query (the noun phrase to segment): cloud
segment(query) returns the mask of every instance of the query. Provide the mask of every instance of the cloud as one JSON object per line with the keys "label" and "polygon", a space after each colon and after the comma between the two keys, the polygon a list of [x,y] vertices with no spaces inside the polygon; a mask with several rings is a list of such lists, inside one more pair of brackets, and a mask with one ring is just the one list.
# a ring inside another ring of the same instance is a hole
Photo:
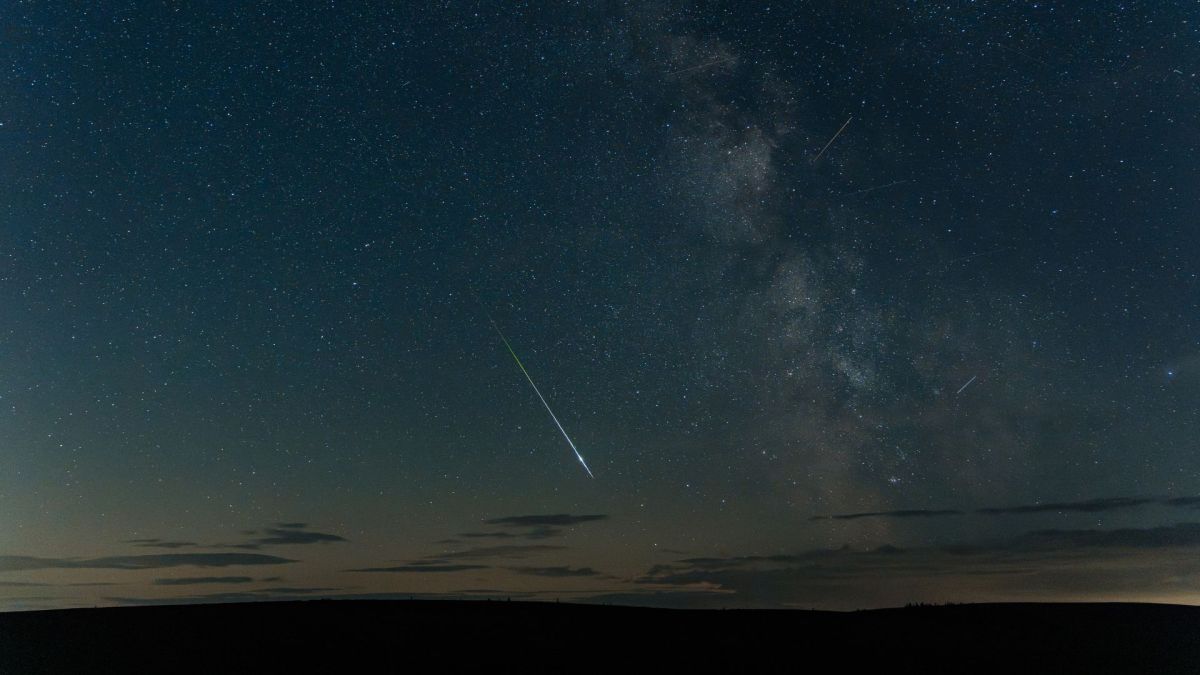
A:
{"label": "cloud", "polygon": [[[602,514],[588,514],[578,515],[562,513],[558,514],[541,514],[510,516],[485,520],[484,525],[511,528],[487,532],[467,532],[456,535],[465,539],[517,539],[540,540],[563,536],[566,532],[561,528],[569,528],[586,523],[604,520],[609,516]],[[439,541],[443,544],[459,543],[452,539]]]}
{"label": "cloud", "polygon": [[407,562],[401,565],[362,568],[345,570],[351,572],[440,573],[485,569],[490,566],[471,562],[455,562],[463,560],[520,559],[538,555],[545,552],[564,550],[565,546],[529,544],[480,547],[444,553],[422,559]]}
{"label": "cloud", "polygon": [[155,538],[150,538],[146,539],[137,539],[127,540],[123,543],[128,543],[143,547],[174,549],[189,547],[197,547],[198,543],[187,541],[166,541]]}
{"label": "cloud", "polygon": [[978,509],[974,513],[989,515],[1023,514],[1049,512],[1078,512],[1093,513],[1132,508],[1161,501],[1154,498],[1128,497],[1112,497],[1080,501],[1022,505],[1018,506],[984,508]]}
{"label": "cloud", "polygon": [[1195,559],[1200,546],[1200,522],[1141,528],[1057,530],[1040,530],[998,540],[901,549],[886,545],[864,550],[850,548],[818,549],[783,555],[692,558],[652,567],[635,582],[657,592],[676,590],[730,593],[721,603],[745,606],[823,606],[847,609],[862,605],[899,604],[918,600],[959,601],[1096,599],[1122,593],[1152,594],[1195,593],[1193,580],[1200,571]]}
{"label": "cloud", "polygon": [[173,549],[188,547],[228,548],[246,550],[257,550],[265,546],[288,545],[303,545],[334,542],[346,542],[347,540],[339,535],[308,530],[308,524],[303,522],[283,522],[258,530],[243,530],[240,534],[253,538],[246,541],[235,543],[201,544],[189,541],[170,541],[157,538],[144,538],[127,540],[123,542],[141,547]]}
{"label": "cloud", "polygon": [[0,556],[0,571],[13,571],[47,569],[153,569],[183,566],[220,567],[243,565],[270,565],[297,562],[291,559],[259,554],[223,553],[189,553],[179,554],[120,556],[93,558],[45,558],[29,556]]}
{"label": "cloud", "polygon": [[212,546],[219,548],[231,548],[247,550],[257,550],[266,546],[289,545],[307,545],[325,543],[347,542],[347,540],[339,535],[308,530],[308,524],[300,522],[281,523],[259,530],[246,530],[241,533],[253,539],[238,543],[216,544]]}
{"label": "cloud", "polygon": [[514,592],[501,589],[465,589],[442,593],[399,593],[391,592],[369,593],[330,593],[341,589],[333,588],[284,588],[262,589],[257,591],[231,592],[168,598],[118,597],[106,597],[105,600],[124,605],[139,606],[154,605],[204,604],[238,602],[294,601],[300,596],[321,593],[320,598],[334,600],[392,600],[405,601],[417,599],[424,600],[461,600],[465,596],[483,596],[521,598],[535,595],[527,592]]}
{"label": "cloud", "polygon": [[[457,536],[469,539],[508,539],[521,538],[535,540],[557,537],[563,535],[563,530],[557,527],[541,526],[535,526],[523,532],[514,532],[503,530],[492,532],[469,532],[461,533]],[[449,540],[443,540],[434,543],[457,543],[454,539]]]}
{"label": "cloud", "polygon": [[253,591],[258,594],[295,595],[301,595],[315,593],[323,593],[333,591],[342,590],[335,587],[271,587]]}
{"label": "cloud", "polygon": [[227,576],[225,577],[199,577],[177,578],[160,578],[152,582],[156,585],[165,586],[199,585],[206,584],[230,584],[249,583],[254,581],[252,577],[236,576]]}
{"label": "cloud", "polygon": [[26,602],[33,601],[63,600],[63,598],[57,596],[47,595],[25,595],[23,596],[11,596],[0,598],[8,607],[5,609],[10,609],[15,607],[42,608],[48,608],[48,605],[25,605]]}
{"label": "cloud", "polygon": [[510,568],[516,572],[526,575],[555,578],[586,577],[599,576],[600,573],[589,567],[575,568],[571,568],[567,566],[553,566],[551,567],[522,567]]}
{"label": "cloud", "polygon": [[1182,523],[1177,525],[1146,528],[1125,528],[1110,530],[1042,530],[1029,533],[1016,541],[1032,548],[1114,548],[1159,549],[1182,547],[1200,547],[1200,523]]}
{"label": "cloud", "polygon": [[900,518],[916,518],[937,517],[955,515],[961,515],[963,511],[953,510],[894,510],[890,511],[868,512],[844,514],[837,514],[830,516],[814,516],[809,520],[851,520],[855,519],[877,517]]}
{"label": "cloud", "polygon": [[948,509],[935,510],[915,509],[880,511],[814,516],[809,520],[851,520],[865,518],[911,518],[953,516],[971,514],[987,516],[1074,512],[1085,513],[1097,513],[1136,508],[1147,505],[1160,504],[1176,507],[1189,507],[1200,506],[1200,497],[1176,497],[1172,498],[1150,497],[1109,497],[1075,501],[1040,503],[1000,507],[985,507],[967,511]]}
{"label": "cloud", "polygon": [[405,564],[400,566],[364,568],[345,570],[349,572],[376,572],[399,573],[449,573],[490,568],[489,566],[473,564],[431,564],[427,565],[417,564]]}
{"label": "cloud", "polygon": [[252,592],[228,592],[194,596],[186,596],[163,598],[148,598],[115,596],[111,597],[105,597],[104,600],[122,605],[138,606],[178,605],[270,601],[275,599],[268,595],[259,594]]}
{"label": "cloud", "polygon": [[568,547],[553,545],[514,545],[510,546],[502,546],[482,547],[441,554],[441,558],[448,559],[504,558],[522,558],[549,551],[563,550]]}
{"label": "cloud", "polygon": [[551,514],[547,515],[531,515],[513,516],[484,520],[487,525],[502,525],[520,527],[567,527],[606,519],[610,516],[601,514],[585,515],[559,514]]}
{"label": "cloud", "polygon": [[272,587],[243,591],[222,592],[209,594],[163,598],[117,597],[106,597],[105,600],[123,605],[139,606],[226,603],[271,601],[303,599],[315,593],[326,593],[343,590],[335,587]]}
{"label": "cloud", "polygon": [[253,543],[261,546],[276,545],[298,545],[313,544],[325,542],[343,542],[348,541],[339,535],[297,529],[304,526],[301,524],[284,524],[279,527],[266,529],[262,532],[267,536],[256,539]]}

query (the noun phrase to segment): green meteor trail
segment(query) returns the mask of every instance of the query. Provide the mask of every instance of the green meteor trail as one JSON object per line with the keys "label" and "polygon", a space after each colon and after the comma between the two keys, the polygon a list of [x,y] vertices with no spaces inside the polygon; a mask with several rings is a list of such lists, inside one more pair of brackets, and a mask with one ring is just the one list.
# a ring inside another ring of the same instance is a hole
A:
{"label": "green meteor trail", "polygon": [[583,457],[561,424],[537,386],[534,382],[495,320],[489,314],[488,319],[520,369],[551,417],[555,424],[570,446],[580,464],[585,470],[590,478],[595,478]]}

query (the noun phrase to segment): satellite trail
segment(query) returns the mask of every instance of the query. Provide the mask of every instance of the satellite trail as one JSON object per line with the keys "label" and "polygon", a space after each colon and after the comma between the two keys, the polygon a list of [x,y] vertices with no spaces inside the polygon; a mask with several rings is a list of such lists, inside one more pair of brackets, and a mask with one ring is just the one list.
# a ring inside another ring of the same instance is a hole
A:
{"label": "satellite trail", "polygon": [[590,478],[595,478],[583,457],[574,444],[525,368],[509,342],[494,319],[489,314],[488,319],[520,369],[546,409],[557,427],[567,441],[579,462]]}

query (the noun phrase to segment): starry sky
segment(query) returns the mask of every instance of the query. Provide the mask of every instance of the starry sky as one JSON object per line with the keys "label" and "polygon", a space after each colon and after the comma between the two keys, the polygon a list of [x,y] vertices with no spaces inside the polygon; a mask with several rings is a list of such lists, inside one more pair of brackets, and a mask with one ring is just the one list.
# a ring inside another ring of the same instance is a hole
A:
{"label": "starry sky", "polygon": [[[56,3],[0,1],[0,610],[291,597],[505,597],[697,607],[869,607],[921,602],[1012,600],[1124,600],[1200,603],[1200,152],[1200,10],[1186,2],[814,2]],[[494,319],[595,475],[590,479],[492,326]]]}

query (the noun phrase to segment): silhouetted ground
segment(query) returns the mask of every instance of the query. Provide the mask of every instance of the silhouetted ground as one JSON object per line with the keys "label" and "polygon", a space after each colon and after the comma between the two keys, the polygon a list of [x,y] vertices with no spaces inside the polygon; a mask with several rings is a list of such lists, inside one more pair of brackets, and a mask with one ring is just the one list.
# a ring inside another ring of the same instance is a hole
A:
{"label": "silhouetted ground", "polygon": [[631,673],[655,669],[664,672],[852,672],[916,673],[941,672],[982,673],[1200,673],[1200,607],[1138,604],[1000,604],[904,608],[847,613],[761,610],[696,611],[500,601],[349,601],[345,600],[63,610],[0,614],[0,673],[257,672],[433,672],[458,670],[575,672],[619,668]]}

